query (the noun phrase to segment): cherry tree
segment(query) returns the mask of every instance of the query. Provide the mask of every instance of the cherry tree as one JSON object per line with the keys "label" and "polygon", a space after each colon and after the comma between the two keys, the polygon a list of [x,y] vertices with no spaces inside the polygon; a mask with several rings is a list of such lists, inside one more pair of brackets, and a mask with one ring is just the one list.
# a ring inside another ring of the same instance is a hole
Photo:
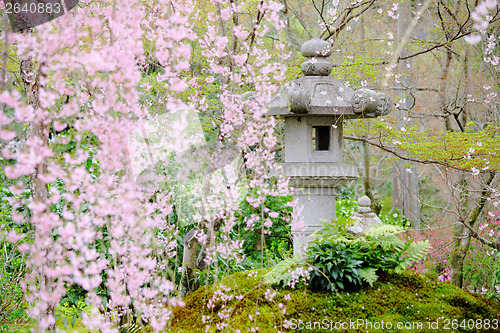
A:
{"label": "cherry tree", "polygon": [[[6,176],[16,182],[8,188],[11,192],[12,220],[18,225],[29,225],[27,234],[5,229],[7,241],[19,244],[18,249],[26,255],[29,273],[23,283],[32,318],[36,320],[39,331],[55,330],[54,308],[65,295],[69,286],[77,286],[83,290],[91,314],[83,313],[83,324],[89,329],[98,329],[103,332],[116,331],[115,321],[133,312],[157,331],[163,330],[169,321],[172,306],[182,305],[174,278],[179,268],[173,263],[180,249],[176,240],[180,231],[172,216],[174,208],[171,180],[176,176],[166,170],[178,161],[155,159],[155,177],[163,171],[167,178],[158,177],[157,186],[142,186],[132,168],[130,154],[130,134],[144,123],[164,115],[179,114],[178,121],[167,123],[179,137],[167,147],[175,160],[187,123],[187,112],[210,115],[220,150],[224,150],[224,143],[231,142],[242,157],[238,172],[250,176],[244,185],[252,195],[243,199],[255,207],[255,213],[246,217],[247,229],[260,228],[263,236],[279,214],[265,207],[265,196],[287,195],[288,189],[285,181],[271,182],[268,171],[274,162],[273,119],[265,116],[268,100],[284,76],[283,60],[287,60],[284,45],[265,36],[279,32],[283,25],[278,14],[282,6],[272,1],[253,2],[139,1],[104,2],[82,1],[70,12],[52,21],[21,33],[3,32],[2,91],[0,95],[4,168]],[[193,216],[197,226],[194,237],[205,249],[202,258],[204,268],[217,263],[217,255],[236,261],[241,260],[241,241],[234,236],[235,213],[241,200],[219,201],[220,197],[207,195],[203,203],[212,213]],[[221,186],[227,197],[238,196],[238,192]],[[210,90],[215,91],[215,98],[208,100],[205,93]],[[198,74],[192,71],[198,62],[203,65]],[[31,194],[28,199],[21,197],[27,188]],[[212,152],[211,163],[220,156]],[[253,90],[251,98],[242,94]]]}

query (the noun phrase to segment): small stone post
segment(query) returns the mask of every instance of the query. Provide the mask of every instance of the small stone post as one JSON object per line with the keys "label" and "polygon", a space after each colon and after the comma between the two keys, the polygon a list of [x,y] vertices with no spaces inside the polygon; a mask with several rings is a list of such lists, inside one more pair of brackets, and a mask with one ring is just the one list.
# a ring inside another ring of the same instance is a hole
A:
{"label": "small stone post", "polygon": [[353,214],[352,218],[354,222],[352,226],[348,227],[347,231],[356,236],[362,236],[369,232],[373,226],[382,224],[382,222],[378,216],[372,211],[371,206],[371,200],[367,196],[363,196],[358,199],[358,212]]}

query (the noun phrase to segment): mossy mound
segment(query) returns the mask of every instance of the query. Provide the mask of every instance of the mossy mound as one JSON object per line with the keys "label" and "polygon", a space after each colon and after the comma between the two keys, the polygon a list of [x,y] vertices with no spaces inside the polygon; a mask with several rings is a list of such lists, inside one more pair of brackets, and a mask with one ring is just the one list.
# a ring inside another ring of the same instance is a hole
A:
{"label": "mossy mound", "polygon": [[251,332],[253,328],[258,327],[258,332],[285,332],[289,331],[308,332],[394,332],[398,331],[413,332],[463,332],[496,331],[500,330],[500,306],[479,295],[471,294],[452,285],[436,281],[424,276],[408,272],[388,277],[385,282],[376,282],[373,287],[369,287],[353,292],[325,293],[315,293],[303,288],[293,290],[274,288],[262,282],[261,271],[245,271],[226,277],[221,283],[201,288],[184,299],[186,306],[174,309],[170,332]]}

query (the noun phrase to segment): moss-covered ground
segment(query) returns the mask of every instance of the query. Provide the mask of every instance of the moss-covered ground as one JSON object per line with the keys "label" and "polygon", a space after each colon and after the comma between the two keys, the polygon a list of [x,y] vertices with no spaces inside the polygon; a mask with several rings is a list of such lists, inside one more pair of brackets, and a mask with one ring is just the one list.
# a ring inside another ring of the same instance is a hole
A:
{"label": "moss-covered ground", "polygon": [[304,288],[291,289],[273,288],[261,282],[261,271],[245,271],[228,276],[218,284],[201,288],[184,299],[186,306],[174,309],[174,315],[169,332],[215,332],[221,330],[227,332],[250,332],[258,326],[258,332],[296,331],[301,332],[451,332],[488,332],[500,331],[500,306],[479,295],[471,294],[452,285],[434,280],[424,276],[409,272],[387,277],[385,281],[377,282],[372,286],[353,292],[323,293],[314,293]]}

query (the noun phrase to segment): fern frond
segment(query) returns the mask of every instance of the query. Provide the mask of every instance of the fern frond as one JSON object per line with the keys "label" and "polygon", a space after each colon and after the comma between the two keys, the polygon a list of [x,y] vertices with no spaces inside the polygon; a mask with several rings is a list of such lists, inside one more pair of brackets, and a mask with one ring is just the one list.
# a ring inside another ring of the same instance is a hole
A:
{"label": "fern frond", "polygon": [[389,235],[396,235],[404,231],[405,230],[401,227],[393,225],[384,224],[380,224],[380,225],[373,226],[370,230],[366,235],[368,237],[374,239],[378,239],[384,236]]}
{"label": "fern frond", "polygon": [[414,261],[421,259],[427,252],[431,248],[429,241],[425,240],[426,241],[414,242],[410,242],[406,249],[407,257],[395,268],[395,272],[400,272],[405,269],[407,269],[410,264]]}
{"label": "fern frond", "polygon": [[360,277],[371,286],[373,286],[373,283],[378,279],[378,275],[376,274],[377,270],[375,268],[369,267],[365,267],[367,268],[360,269],[358,272]]}
{"label": "fern frond", "polygon": [[427,252],[430,248],[430,244],[428,240],[417,242],[412,242],[409,247],[408,246],[407,253],[409,258],[414,261],[422,258]]}
{"label": "fern frond", "polygon": [[267,284],[277,284],[285,281],[291,277],[290,271],[294,269],[300,262],[299,258],[296,256],[292,258],[284,260],[278,263],[273,269],[263,276],[263,281]]}
{"label": "fern frond", "polygon": [[394,234],[388,234],[380,237],[374,240],[375,241],[384,249],[386,250],[393,249],[403,249],[405,246],[405,242],[399,238]]}

